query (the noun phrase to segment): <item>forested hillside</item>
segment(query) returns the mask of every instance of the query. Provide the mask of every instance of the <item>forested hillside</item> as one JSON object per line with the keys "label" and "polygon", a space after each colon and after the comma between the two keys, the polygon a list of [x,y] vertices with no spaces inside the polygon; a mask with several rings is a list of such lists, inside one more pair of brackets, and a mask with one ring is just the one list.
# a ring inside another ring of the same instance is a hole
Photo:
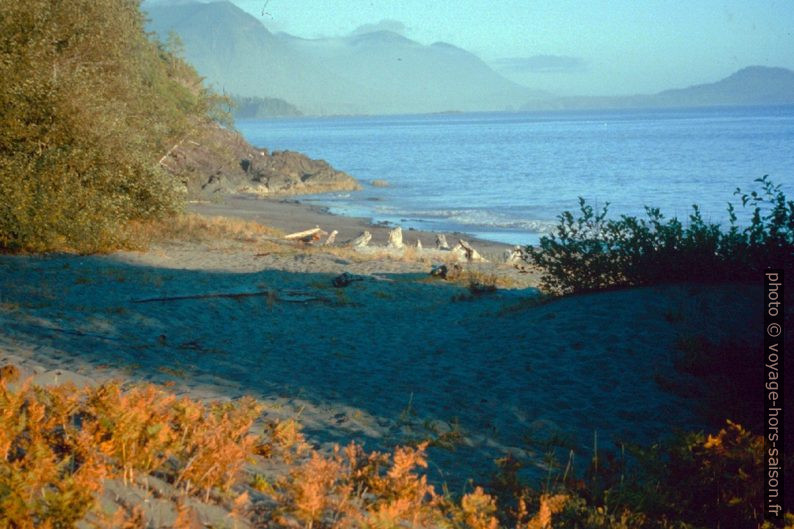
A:
{"label": "forested hillside", "polygon": [[162,216],[179,208],[179,187],[158,163],[171,146],[192,128],[217,117],[220,99],[203,89],[197,72],[175,54],[177,42],[161,43],[146,35],[139,0],[73,0],[66,2],[33,0],[0,3],[0,249],[15,251],[68,250],[82,252],[99,251],[119,246],[127,221]]}

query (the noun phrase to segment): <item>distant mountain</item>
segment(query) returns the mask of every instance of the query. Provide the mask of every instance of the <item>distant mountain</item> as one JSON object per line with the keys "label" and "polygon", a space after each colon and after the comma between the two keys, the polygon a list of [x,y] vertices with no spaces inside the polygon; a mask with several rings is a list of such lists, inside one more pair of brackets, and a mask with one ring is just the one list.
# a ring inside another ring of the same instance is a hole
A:
{"label": "distant mountain", "polygon": [[502,110],[518,107],[545,94],[514,83],[499,75],[475,55],[447,43],[423,45],[392,31],[357,32],[347,37],[315,39],[304,39],[282,33],[272,34],[255,18],[227,1],[204,3],[180,1],[176,2],[143,4],[150,18],[149,28],[164,38],[171,29],[182,37],[187,60],[218,89],[241,96],[283,99],[307,114],[348,114],[421,113],[449,111]]}
{"label": "distant mountain", "polygon": [[691,86],[687,88],[668,90],[650,95],[619,96],[609,97],[577,97],[549,98],[545,100],[535,100],[523,106],[523,110],[594,109],[646,108],[674,108],[724,106],[749,106],[794,104],[794,71],[783,68],[752,66],[743,69],[718,82]]}

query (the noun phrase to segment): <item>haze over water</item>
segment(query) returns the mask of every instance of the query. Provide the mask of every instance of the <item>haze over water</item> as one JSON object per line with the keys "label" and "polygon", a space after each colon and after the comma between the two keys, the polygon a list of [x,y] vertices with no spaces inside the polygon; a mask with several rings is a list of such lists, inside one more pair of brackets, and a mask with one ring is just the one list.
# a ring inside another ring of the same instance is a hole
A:
{"label": "haze over water", "polygon": [[[239,121],[236,126],[252,144],[274,150],[297,150],[347,172],[363,183],[364,191],[305,198],[343,214],[362,216],[428,230],[457,230],[490,239],[519,244],[534,243],[555,224],[557,215],[564,210],[577,210],[579,195],[598,206],[609,201],[612,217],[621,214],[644,215],[644,205],[659,207],[666,216],[688,217],[692,204],[699,204],[706,220],[727,222],[726,202],[741,203],[733,194],[736,188],[750,189],[754,179],[767,174],[792,197],[794,186],[794,106],[692,110],[449,114],[410,116],[314,118]],[[387,180],[387,188],[372,187],[371,180]]]}

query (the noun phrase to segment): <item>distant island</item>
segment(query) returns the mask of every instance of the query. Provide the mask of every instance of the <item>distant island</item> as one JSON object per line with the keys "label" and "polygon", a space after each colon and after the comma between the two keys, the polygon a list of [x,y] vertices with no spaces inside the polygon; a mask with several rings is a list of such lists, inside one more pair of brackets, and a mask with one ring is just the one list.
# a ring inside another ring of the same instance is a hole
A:
{"label": "distant island", "polygon": [[717,82],[663,91],[656,94],[624,96],[598,97],[566,97],[535,100],[523,106],[521,110],[621,109],[640,108],[681,108],[696,107],[780,105],[794,104],[794,71],[783,68],[752,66],[743,69]]}
{"label": "distant island", "polygon": [[231,98],[234,104],[232,111],[234,118],[239,119],[259,119],[273,117],[296,117],[304,115],[298,108],[284,100],[279,98],[245,97],[239,96]]}

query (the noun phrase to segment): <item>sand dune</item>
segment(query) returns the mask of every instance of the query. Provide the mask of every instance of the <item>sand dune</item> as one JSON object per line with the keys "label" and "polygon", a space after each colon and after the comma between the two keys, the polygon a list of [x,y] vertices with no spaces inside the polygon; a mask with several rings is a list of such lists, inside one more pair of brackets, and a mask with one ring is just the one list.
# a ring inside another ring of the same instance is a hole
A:
{"label": "sand dune", "polygon": [[[356,438],[372,450],[425,438],[462,441],[454,450],[431,448],[431,477],[460,488],[468,477],[484,483],[494,469],[493,459],[511,451],[535,457],[539,474],[551,439],[565,454],[571,448],[581,464],[590,459],[595,435],[601,447],[609,449],[618,441],[650,443],[679,428],[694,429],[704,426],[693,401],[663,390],[660,379],[686,385],[686,378],[674,370],[672,360],[679,337],[704,332],[730,339],[743,335],[760,312],[749,301],[760,297],[740,288],[676,286],[619,291],[566,298],[538,305],[533,287],[472,296],[464,286],[428,279],[428,264],[388,259],[354,262],[323,254],[256,257],[251,243],[180,243],[160,245],[145,253],[125,252],[107,256],[1,256],[0,266],[0,363],[16,362],[45,382],[63,376],[84,383],[111,378],[169,384],[172,390],[201,398],[237,398],[248,393],[270,404],[269,414],[288,417],[298,412],[311,440],[322,447]],[[154,298],[271,291],[261,296],[138,302]],[[339,289],[330,284],[339,271],[378,275]]]}

